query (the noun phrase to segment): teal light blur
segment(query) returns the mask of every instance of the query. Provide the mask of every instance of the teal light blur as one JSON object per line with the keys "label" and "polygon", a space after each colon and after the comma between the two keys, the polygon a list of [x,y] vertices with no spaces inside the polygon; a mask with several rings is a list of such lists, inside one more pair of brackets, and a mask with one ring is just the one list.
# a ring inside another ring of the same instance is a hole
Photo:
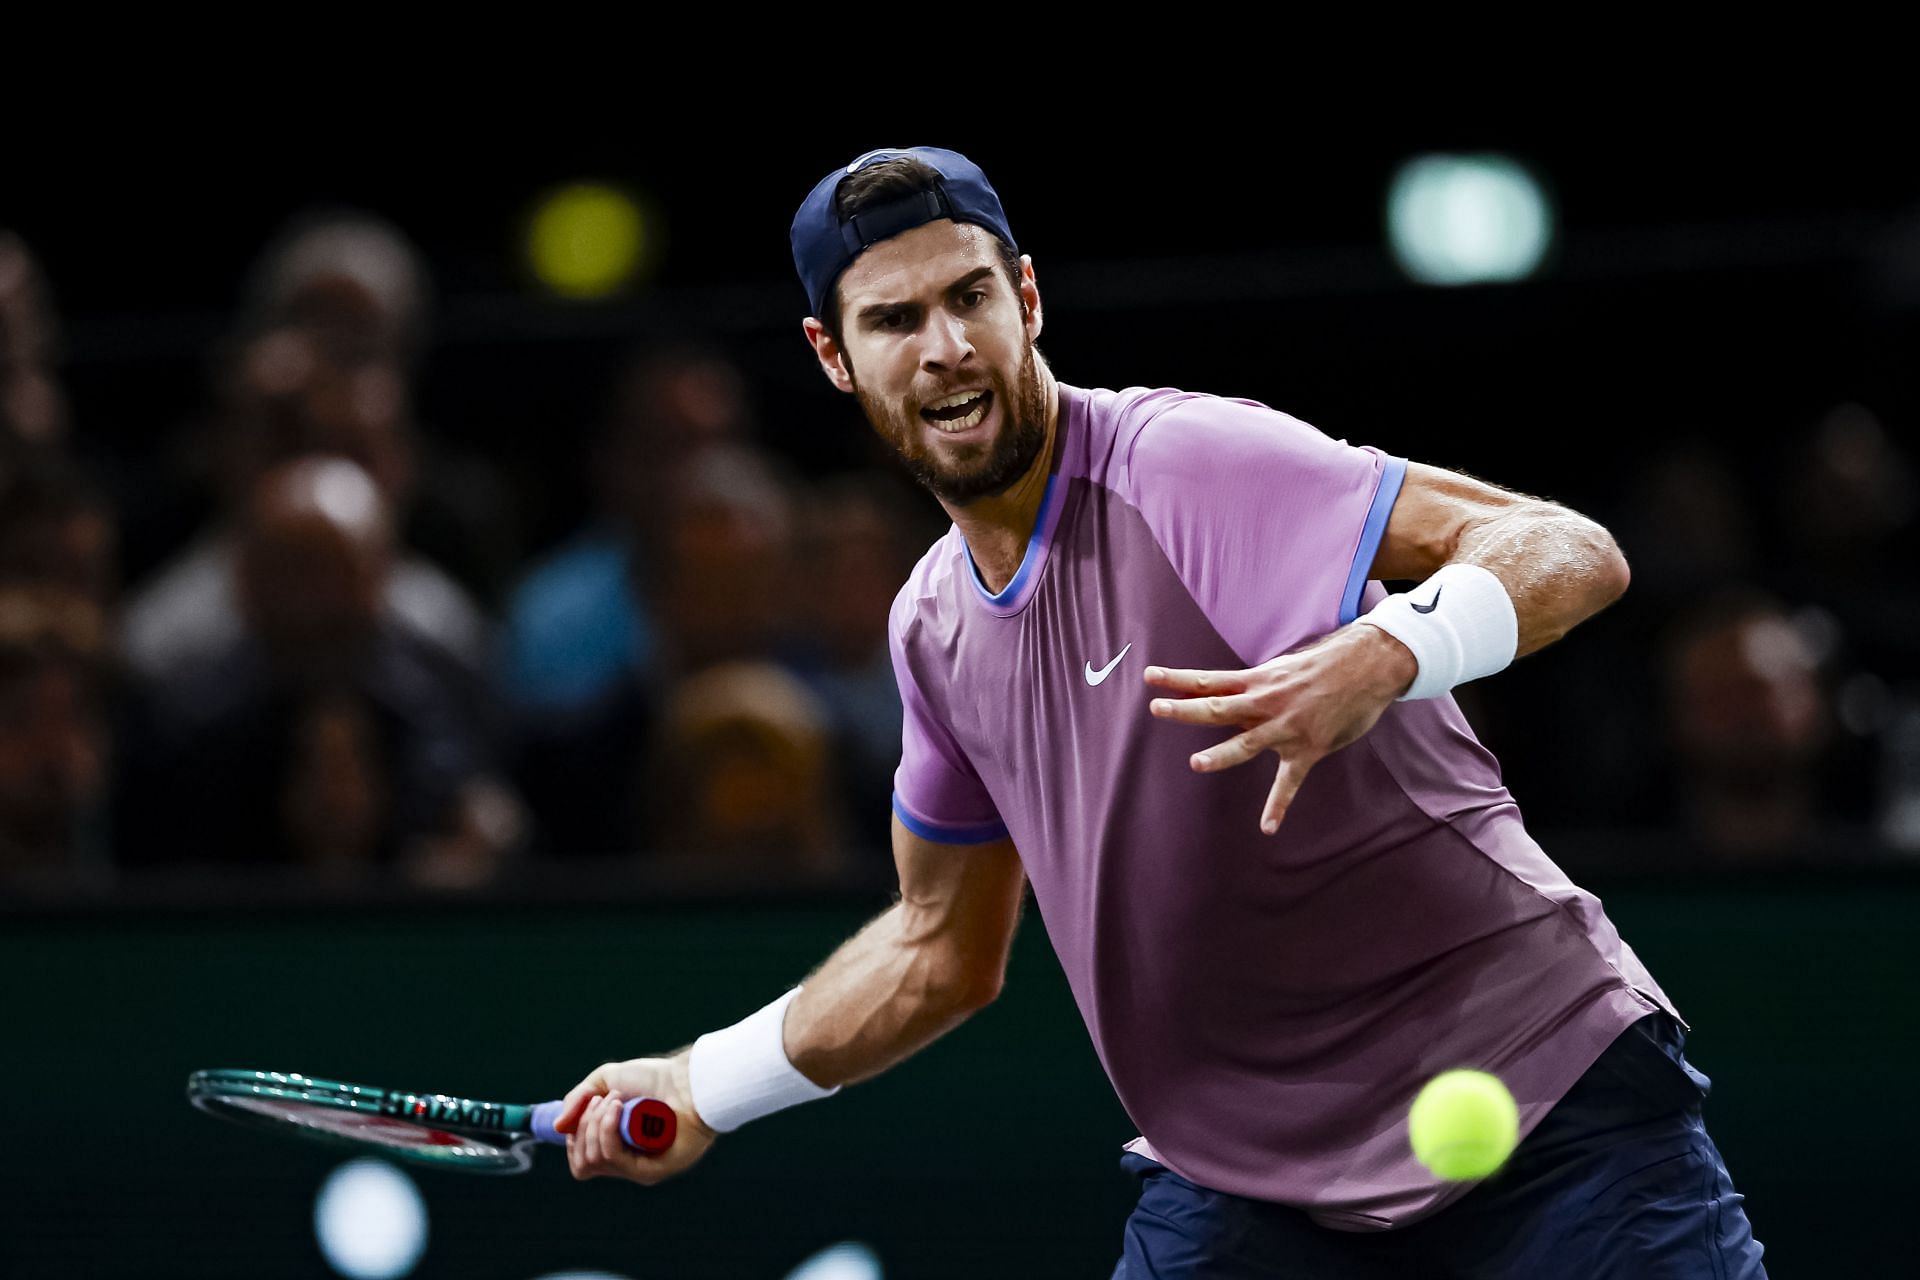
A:
{"label": "teal light blur", "polygon": [[1419,156],[1403,165],[1391,183],[1387,204],[1387,226],[1390,245],[1400,267],[1416,282],[1442,286],[1510,282],[1524,279],[1538,271],[1554,238],[1555,214],[1540,182],[1521,163],[1501,155],[1436,155]]}

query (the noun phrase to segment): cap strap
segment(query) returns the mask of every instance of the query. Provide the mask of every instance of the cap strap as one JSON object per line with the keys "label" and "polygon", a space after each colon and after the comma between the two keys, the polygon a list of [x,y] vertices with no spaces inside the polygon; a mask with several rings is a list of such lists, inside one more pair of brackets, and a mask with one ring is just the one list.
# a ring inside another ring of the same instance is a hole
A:
{"label": "cap strap", "polygon": [[849,255],[857,255],[874,244],[931,221],[953,217],[953,209],[942,184],[936,184],[933,189],[914,193],[849,218],[841,227],[842,238]]}

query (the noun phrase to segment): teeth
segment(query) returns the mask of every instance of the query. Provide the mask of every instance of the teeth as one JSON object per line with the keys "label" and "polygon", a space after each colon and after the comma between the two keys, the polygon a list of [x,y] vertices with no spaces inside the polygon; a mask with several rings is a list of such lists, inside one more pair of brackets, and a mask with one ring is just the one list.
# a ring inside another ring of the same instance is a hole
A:
{"label": "teeth", "polygon": [[949,422],[934,421],[933,425],[944,433],[957,433],[977,425],[984,417],[987,406],[983,397],[980,405],[963,417]]}
{"label": "teeth", "polygon": [[976,390],[956,394],[931,403],[925,407],[931,410],[935,410],[953,407],[968,401],[983,394],[983,391]]}

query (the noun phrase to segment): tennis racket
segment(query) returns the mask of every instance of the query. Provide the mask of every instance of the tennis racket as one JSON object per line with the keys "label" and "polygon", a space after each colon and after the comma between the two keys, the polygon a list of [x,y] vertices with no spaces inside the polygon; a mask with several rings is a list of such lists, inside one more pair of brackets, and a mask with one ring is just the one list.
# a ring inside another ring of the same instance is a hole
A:
{"label": "tennis racket", "polygon": [[[242,1070],[201,1070],[190,1075],[186,1091],[191,1102],[205,1112],[247,1125],[347,1146],[376,1149],[389,1156],[424,1166],[480,1173],[519,1173],[531,1167],[533,1149],[540,1144],[565,1144],[567,1138],[552,1127],[563,1109],[560,1100],[524,1105],[487,1102],[438,1094],[420,1094],[317,1079],[297,1074]],[[659,1099],[639,1098],[622,1103],[619,1129],[626,1146],[645,1155],[657,1155],[672,1147],[677,1129],[674,1109]]]}

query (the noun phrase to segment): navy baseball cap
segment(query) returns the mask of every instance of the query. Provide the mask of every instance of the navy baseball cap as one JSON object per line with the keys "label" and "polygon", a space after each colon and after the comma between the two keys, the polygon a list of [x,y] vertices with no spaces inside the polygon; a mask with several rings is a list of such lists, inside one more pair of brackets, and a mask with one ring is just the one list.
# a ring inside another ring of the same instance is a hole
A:
{"label": "navy baseball cap", "polygon": [[[828,174],[813,189],[792,221],[791,238],[794,260],[816,318],[820,315],[839,275],[873,244],[941,218],[983,226],[1017,249],[997,195],[979,167],[955,151],[929,147],[872,150]],[[913,158],[926,164],[941,174],[932,191],[917,192],[843,220],[836,211],[836,194],[840,183],[848,176],[873,163],[894,158]]]}

